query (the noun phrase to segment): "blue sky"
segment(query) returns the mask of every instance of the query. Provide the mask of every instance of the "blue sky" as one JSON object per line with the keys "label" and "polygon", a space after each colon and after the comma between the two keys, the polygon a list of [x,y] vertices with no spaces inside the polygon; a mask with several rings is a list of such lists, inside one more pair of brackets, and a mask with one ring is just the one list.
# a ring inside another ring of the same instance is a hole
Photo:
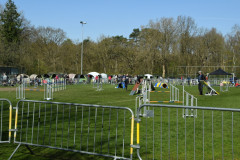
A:
{"label": "blue sky", "polygon": [[[27,20],[36,27],[41,26],[57,28],[63,29],[66,33],[67,37],[77,42],[82,41],[82,27],[79,21],[85,21],[88,23],[84,27],[84,39],[88,37],[92,40],[97,41],[101,35],[110,36],[122,35],[127,38],[128,38],[134,28],[139,28],[143,25],[147,25],[149,21],[159,19],[162,17],[171,17],[176,19],[179,16],[189,16],[194,19],[198,27],[202,27],[210,29],[214,27],[224,35],[231,32],[231,29],[235,23],[240,25],[240,14],[239,10],[240,2],[239,0],[167,0],[164,1],[160,0],[86,0],[13,0],[18,8],[18,11],[22,12]],[[1,5],[5,4],[6,0],[0,0]]]}

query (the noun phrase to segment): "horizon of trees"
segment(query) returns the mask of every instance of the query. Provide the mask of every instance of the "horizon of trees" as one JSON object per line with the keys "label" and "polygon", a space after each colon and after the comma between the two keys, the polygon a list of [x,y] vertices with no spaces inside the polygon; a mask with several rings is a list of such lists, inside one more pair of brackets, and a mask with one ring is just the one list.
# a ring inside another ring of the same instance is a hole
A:
{"label": "horizon of trees", "polygon": [[[196,24],[193,18],[179,15],[176,19],[165,17],[155,20],[150,20],[148,24],[134,29],[128,38],[118,35],[110,37],[101,36],[96,43],[89,38],[84,40],[83,74],[93,71],[110,74],[126,74],[135,75],[148,73],[159,75],[163,77],[177,77],[179,74],[187,72],[183,70],[175,69],[179,66],[204,66],[198,68],[199,70],[208,71],[206,66],[218,66],[224,68],[224,66],[240,66],[239,57],[240,59],[240,27],[238,24],[234,25],[230,33],[224,36],[215,28],[208,29],[206,28],[199,28]],[[76,43],[66,37],[66,33],[60,28],[45,27],[41,26],[37,27],[32,26],[17,9],[13,1],[8,0],[4,7],[0,5],[0,66],[12,66],[17,67],[29,74],[42,74],[51,72],[60,73],[80,73],[81,49],[82,43]],[[237,68],[227,71],[239,74],[240,72]],[[187,71],[188,75],[195,72],[195,68],[191,68]]]}

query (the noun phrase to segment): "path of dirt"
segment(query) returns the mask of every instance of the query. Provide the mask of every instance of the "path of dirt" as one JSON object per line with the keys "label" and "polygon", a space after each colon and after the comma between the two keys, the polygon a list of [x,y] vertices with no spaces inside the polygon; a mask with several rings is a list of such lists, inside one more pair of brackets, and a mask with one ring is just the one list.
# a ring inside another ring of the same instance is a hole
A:
{"label": "path of dirt", "polygon": [[16,91],[16,88],[10,87],[5,87],[7,88],[3,87],[4,88],[0,87],[0,91]]}

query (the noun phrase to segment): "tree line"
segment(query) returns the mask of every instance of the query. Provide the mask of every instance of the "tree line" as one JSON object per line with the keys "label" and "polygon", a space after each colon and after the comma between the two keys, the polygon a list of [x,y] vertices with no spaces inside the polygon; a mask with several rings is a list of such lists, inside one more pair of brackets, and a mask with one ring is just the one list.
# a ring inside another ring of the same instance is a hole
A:
{"label": "tree line", "polygon": [[[227,35],[223,36],[216,28],[207,29],[198,27],[193,18],[185,16],[179,16],[175,19],[170,17],[164,17],[154,20],[150,20],[148,24],[144,25],[139,28],[134,28],[129,37],[124,37],[120,35],[109,37],[101,36],[96,43],[89,38],[84,40],[83,74],[93,71],[110,74],[120,74],[127,73],[133,75],[143,74],[147,73],[159,75],[163,77],[167,77],[171,76],[176,77],[182,71],[176,70],[177,66],[217,66],[221,67],[228,66],[240,66],[240,48],[240,26],[237,24],[233,26],[231,31]],[[16,6],[12,0],[8,0],[5,5],[0,5],[0,66],[11,66],[18,67],[22,72],[23,70],[28,74],[42,74],[51,72],[58,73],[80,73],[81,47],[83,42],[77,43],[66,37],[66,33],[61,28],[43,27],[35,27],[18,11]],[[188,72],[193,72],[189,69]]]}

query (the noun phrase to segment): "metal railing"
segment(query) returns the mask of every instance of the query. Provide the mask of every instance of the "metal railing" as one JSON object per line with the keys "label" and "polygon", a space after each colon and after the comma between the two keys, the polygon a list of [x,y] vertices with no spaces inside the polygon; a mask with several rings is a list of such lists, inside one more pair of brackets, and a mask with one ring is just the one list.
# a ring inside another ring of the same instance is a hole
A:
{"label": "metal railing", "polygon": [[132,149],[133,142],[134,116],[131,109],[124,107],[83,104],[70,103],[24,100],[20,100],[17,104],[15,122],[14,143],[20,144],[18,146],[9,159],[11,159],[17,150],[21,145],[45,147],[88,154],[114,158],[115,159],[132,159],[133,147]]}
{"label": "metal railing", "polygon": [[[20,146],[24,145],[32,152],[29,146],[33,146],[77,152],[85,154],[107,157],[117,159],[133,159],[133,149],[137,149],[137,155],[138,159],[224,159],[238,159],[240,156],[240,142],[239,135],[240,129],[239,124],[240,118],[240,109],[207,107],[171,105],[157,104],[149,104],[141,105],[137,110],[137,117],[135,120],[137,123],[136,145],[133,145],[134,139],[134,115],[131,109],[124,107],[83,104],[71,103],[22,100],[18,101],[16,109],[14,129],[11,129],[12,121],[12,106],[10,101],[6,99],[0,99],[0,143],[10,143],[11,137],[11,131],[14,131],[14,143],[19,144],[9,159],[11,159]],[[181,112],[184,109],[198,109],[198,117],[194,116],[190,118],[183,118]],[[151,112],[151,116],[142,117],[140,113],[144,107],[148,107]]]}
{"label": "metal railing", "polygon": [[12,117],[12,106],[11,102],[7,99],[4,99],[0,98],[0,143],[10,143],[11,139],[11,133]]}
{"label": "metal railing", "polygon": [[[205,159],[232,159],[239,158],[240,154],[239,150],[240,146],[239,131],[240,133],[239,122],[240,120],[239,115],[240,109],[207,107],[199,107],[172,105],[150,104],[143,105],[138,109],[137,124],[137,144],[136,146],[139,159]],[[199,109],[198,118],[194,117],[190,118],[182,118],[181,113],[182,109]],[[153,117],[139,117],[141,110],[145,107],[150,107],[153,113]],[[142,127],[140,129],[140,123]]]}

